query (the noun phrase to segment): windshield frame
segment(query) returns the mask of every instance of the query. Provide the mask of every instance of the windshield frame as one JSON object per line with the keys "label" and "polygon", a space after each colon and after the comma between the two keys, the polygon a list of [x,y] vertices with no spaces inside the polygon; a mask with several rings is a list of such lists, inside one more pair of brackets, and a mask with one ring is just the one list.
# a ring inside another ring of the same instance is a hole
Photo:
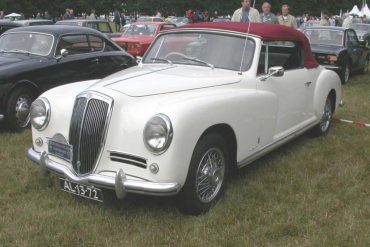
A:
{"label": "windshield frame", "polygon": [[[328,29],[317,27],[318,28],[312,27],[314,28],[305,29],[303,30],[303,34],[306,36],[309,41],[310,45],[327,45],[339,47],[343,47],[345,43],[346,38],[346,34],[345,30],[329,29],[328,27]],[[329,44],[321,43],[311,43],[311,38],[310,40],[309,36],[305,33],[309,31],[318,31],[337,32],[341,32],[343,35],[342,39],[342,43],[340,45],[338,44],[333,43]]]}
{"label": "windshield frame", "polygon": [[[159,64],[164,64],[162,63],[158,63],[144,62],[147,58],[150,52],[154,45],[162,36],[166,35],[177,34],[192,33],[215,34],[234,37],[238,38],[247,39],[247,34],[234,31],[222,30],[214,29],[196,28],[194,29],[177,29],[163,32],[159,32],[155,39],[151,44],[147,50],[141,61],[142,64],[148,65]],[[253,66],[256,54],[258,44],[255,39],[260,39],[260,37],[250,34],[248,34],[248,40],[254,43],[254,51],[252,52],[253,56],[249,65],[245,70],[242,70],[242,72],[248,72]],[[200,66],[194,64],[172,63],[176,65],[193,66]],[[215,69],[218,69],[232,71],[237,71],[232,69],[222,68],[215,66]],[[242,63],[242,54],[240,54],[240,63]],[[207,66],[202,66],[205,67]]]}
{"label": "windshield frame", "polygon": [[[55,42],[55,36],[53,34],[40,32],[28,31],[10,31],[12,32],[7,32],[1,35],[0,38],[0,39],[4,37],[3,36],[11,34],[39,34],[43,35],[50,36],[52,37],[52,41],[49,52],[45,55],[43,54],[39,54],[25,51],[29,54],[44,57],[49,57],[52,52],[54,48]],[[11,53],[17,53],[22,54],[24,53],[18,52],[13,52]]]}

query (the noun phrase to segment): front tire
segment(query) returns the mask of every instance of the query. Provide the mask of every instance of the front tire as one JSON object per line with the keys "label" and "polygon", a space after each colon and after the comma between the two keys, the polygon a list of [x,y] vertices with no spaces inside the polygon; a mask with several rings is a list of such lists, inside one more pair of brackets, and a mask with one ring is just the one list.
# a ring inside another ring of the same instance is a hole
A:
{"label": "front tire", "polygon": [[231,162],[230,152],[226,145],[225,140],[219,135],[211,133],[201,138],[196,145],[191,161],[186,182],[180,194],[179,208],[185,213],[193,215],[198,215],[206,212],[217,202],[225,188],[228,173]]}
{"label": "front tire", "polygon": [[312,129],[311,133],[313,137],[316,137],[323,136],[327,135],[330,129],[332,122],[334,110],[333,106],[334,101],[333,103],[332,97],[329,95],[326,100],[324,108],[323,115],[321,119],[319,124]]}
{"label": "front tire", "polygon": [[30,89],[22,87],[14,90],[10,95],[6,107],[6,122],[9,129],[14,132],[20,132],[29,127],[30,123],[30,114],[29,116],[30,107],[35,97],[34,93]]}

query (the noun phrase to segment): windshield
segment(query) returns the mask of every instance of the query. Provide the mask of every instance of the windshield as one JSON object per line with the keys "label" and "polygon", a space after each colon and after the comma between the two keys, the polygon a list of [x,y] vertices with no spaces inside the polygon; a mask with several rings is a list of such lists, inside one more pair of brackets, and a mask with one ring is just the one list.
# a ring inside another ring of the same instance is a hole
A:
{"label": "windshield", "polygon": [[157,25],[153,24],[131,24],[124,34],[124,36],[154,36],[157,28]]}
{"label": "windshield", "polygon": [[52,49],[54,39],[52,35],[37,33],[9,33],[0,37],[0,52],[7,52],[24,53],[45,56],[49,55]]}
{"label": "windshield", "polygon": [[248,70],[252,61],[255,49],[255,42],[251,39],[246,40],[244,37],[224,34],[218,34],[202,32],[187,32],[183,33],[171,33],[161,35],[155,42],[147,53],[144,59],[143,63],[166,63],[167,59],[167,63],[180,64],[215,67],[216,68],[239,71],[241,65],[242,55],[245,43],[247,43],[245,56],[242,71]]}
{"label": "windshield", "polygon": [[353,28],[357,31],[361,31],[370,32],[370,25],[363,25],[353,24]]}
{"label": "windshield", "polygon": [[344,32],[340,30],[317,29],[316,29],[311,29],[303,31],[308,38],[311,44],[316,45],[326,45],[343,46]]}

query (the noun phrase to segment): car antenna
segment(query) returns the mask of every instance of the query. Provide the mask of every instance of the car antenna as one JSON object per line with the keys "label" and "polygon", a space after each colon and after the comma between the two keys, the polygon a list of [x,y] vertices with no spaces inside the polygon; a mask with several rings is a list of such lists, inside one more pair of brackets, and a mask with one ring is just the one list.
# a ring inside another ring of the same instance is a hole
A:
{"label": "car antenna", "polygon": [[[241,63],[240,65],[240,69],[238,74],[241,75],[242,75],[242,69],[244,61],[244,59],[245,55],[248,42],[249,35],[251,23],[251,19],[250,21],[249,19],[248,26],[245,42],[243,50]],[[252,8],[255,8],[255,4],[257,0],[254,0],[253,3]]]}

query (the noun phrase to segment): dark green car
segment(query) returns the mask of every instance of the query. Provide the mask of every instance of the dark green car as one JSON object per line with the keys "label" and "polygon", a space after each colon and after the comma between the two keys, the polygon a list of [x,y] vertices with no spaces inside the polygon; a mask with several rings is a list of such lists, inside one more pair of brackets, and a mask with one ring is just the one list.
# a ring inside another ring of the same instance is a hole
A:
{"label": "dark green car", "polygon": [[341,78],[342,84],[347,83],[352,72],[361,71],[364,73],[368,73],[369,65],[369,49],[366,45],[366,41],[360,41],[354,29],[348,29],[340,27],[328,27],[312,27],[303,29],[303,33],[307,36],[310,42],[312,51],[317,61],[328,69],[335,70]]}

